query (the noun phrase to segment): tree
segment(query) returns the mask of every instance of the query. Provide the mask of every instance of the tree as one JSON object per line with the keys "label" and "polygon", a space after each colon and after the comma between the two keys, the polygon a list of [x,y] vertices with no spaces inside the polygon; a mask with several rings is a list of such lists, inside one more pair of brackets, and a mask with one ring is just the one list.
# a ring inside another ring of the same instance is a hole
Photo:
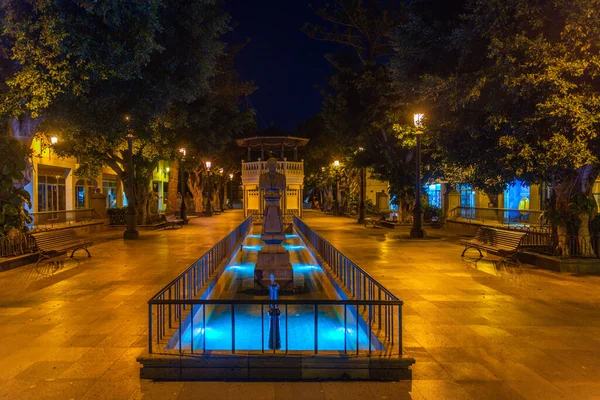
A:
{"label": "tree", "polygon": [[322,20],[322,24],[306,23],[302,31],[308,36],[316,40],[326,41],[340,44],[352,52],[352,62],[344,55],[333,56],[327,55],[328,60],[336,67],[347,68],[349,62],[359,68],[375,63],[379,59],[391,56],[393,52],[389,41],[389,36],[403,17],[404,2],[394,0],[390,1],[374,0],[335,0],[322,7],[313,9]]}
{"label": "tree", "polygon": [[591,186],[598,175],[598,161],[599,69],[597,44],[600,34],[600,21],[597,17],[598,1],[568,1],[540,2],[533,0],[471,0],[462,11],[447,18],[433,18],[436,23],[426,30],[431,1],[414,2],[411,18],[397,31],[394,41],[398,53],[394,65],[396,76],[406,79],[413,77],[415,98],[432,106],[430,129],[435,134],[442,163],[462,172],[465,182],[488,192],[500,192],[516,178],[530,183],[551,182],[555,199],[551,216],[558,236],[557,251],[566,256],[572,253],[567,239],[570,234],[578,236],[579,253],[591,254],[588,223],[591,209]]}
{"label": "tree", "polygon": [[[185,117],[179,118],[178,135],[190,153],[184,169],[189,172],[187,184],[193,194],[196,212],[203,211],[203,193],[207,192],[207,171],[205,161],[210,160],[212,164],[212,172],[223,169],[222,179],[210,180],[213,184],[219,182],[218,187],[211,189],[210,193],[220,193],[229,175],[239,172],[243,152],[236,146],[234,139],[241,137],[250,132],[255,131],[254,110],[245,106],[244,100],[256,90],[254,83],[242,80],[234,66],[235,58],[247,43],[228,46],[225,52],[218,59],[215,76],[211,78],[209,91],[203,96],[186,106]],[[176,172],[170,176],[177,177]],[[176,196],[169,196],[170,200]],[[167,207],[174,207],[173,203]]]}
{"label": "tree", "polygon": [[[56,100],[48,110],[48,118],[42,129],[58,132],[62,137],[61,144],[58,148],[60,154],[77,156],[82,161],[78,175],[96,175],[100,165],[109,165],[124,182],[128,200],[136,202],[139,223],[143,223],[146,219],[152,172],[160,159],[170,159],[174,157],[181,141],[181,131],[188,128],[188,107],[198,99],[206,96],[210,89],[210,81],[216,72],[216,62],[225,47],[218,39],[227,29],[228,16],[224,14],[217,4],[209,0],[170,0],[159,12],[160,33],[155,36],[159,48],[151,54],[148,62],[134,79],[109,78],[91,86],[85,98],[67,94]],[[130,189],[125,136],[129,132],[134,133],[135,197]],[[131,118],[128,125],[124,119],[127,114]]]}
{"label": "tree", "polygon": [[0,182],[0,210],[2,211],[0,215],[0,238],[8,235],[15,230],[26,230],[26,224],[33,222],[23,204],[31,205],[29,193],[22,187],[18,183],[23,181],[24,177],[23,171],[25,170],[28,153],[27,148],[20,144],[17,140],[6,135],[0,135],[0,169],[2,172],[2,178]]}
{"label": "tree", "polygon": [[[64,0],[43,1],[39,0],[5,0],[0,6],[2,58],[2,84],[0,91],[3,99],[0,113],[11,118],[12,131],[17,130],[14,120],[21,121],[44,116],[47,108],[61,95],[84,96],[96,83],[109,79],[131,79],[137,77],[152,53],[160,48],[155,39],[159,28],[158,11],[161,2],[157,0],[126,2],[117,2],[105,0],[90,2],[76,2]],[[36,127],[26,133],[33,136]],[[21,128],[26,130],[30,122]]]}

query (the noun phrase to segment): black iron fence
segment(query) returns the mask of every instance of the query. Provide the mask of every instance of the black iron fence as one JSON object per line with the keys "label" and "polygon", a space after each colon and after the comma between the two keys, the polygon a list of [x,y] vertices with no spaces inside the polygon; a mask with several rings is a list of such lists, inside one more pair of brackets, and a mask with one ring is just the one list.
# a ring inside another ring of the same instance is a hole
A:
{"label": "black iron fence", "polygon": [[566,257],[600,257],[600,236],[596,235],[587,236],[565,235],[554,235],[548,232],[534,231],[528,231],[527,235],[523,238],[522,245],[524,249],[538,253]]}
{"label": "black iron fence", "polygon": [[20,232],[16,234],[10,236],[4,236],[0,237],[0,257],[13,257],[35,252],[36,250],[36,244],[33,238],[29,234]]}
{"label": "black iron fence", "polygon": [[71,210],[63,210],[29,213],[33,218],[32,226],[35,228],[39,228],[46,227],[44,228],[52,227],[56,224],[71,224],[90,221],[94,219],[96,215],[93,209],[75,209]]}
{"label": "black iron fence", "polygon": [[329,266],[334,274],[349,291],[351,296],[360,300],[373,300],[398,301],[402,304],[401,300],[391,293],[348,257],[332,245],[304,223],[301,219],[295,217],[294,222],[299,231],[303,234],[316,251]]}
{"label": "black iron fence", "polygon": [[[270,346],[264,339],[270,332],[270,321],[269,310],[275,301],[266,299],[205,299],[217,282],[220,269],[229,258],[251,228],[252,221],[250,217],[152,298],[149,302],[149,353],[178,354],[204,354],[215,350],[214,346],[207,346],[206,342],[209,330],[214,326],[209,320],[218,308],[221,321],[229,321],[220,329],[228,332],[219,339],[219,350],[234,354],[240,351],[256,350],[265,353],[287,354],[290,349],[289,340],[312,331],[313,342],[309,349],[301,349],[316,354],[325,352],[329,355],[355,354],[398,356],[402,355],[402,302],[355,264],[323,239],[316,249],[331,267],[331,271],[346,285],[346,289],[353,298],[340,300],[312,300],[278,299],[276,303],[280,311],[281,327],[281,346]],[[298,308],[309,308],[312,313],[311,327],[292,325],[288,316],[297,316]],[[333,351],[319,342],[330,333],[343,332],[343,346]],[[324,310],[333,311],[340,327],[334,328],[324,322],[322,314]],[[310,240],[319,236],[296,217],[297,228]],[[256,329],[249,333],[245,318],[251,312],[255,313]],[[245,343],[252,342],[251,348],[239,345],[239,335],[245,335]],[[258,311],[261,317],[258,323]]]}
{"label": "black iron fence", "polygon": [[494,208],[465,207],[460,206],[450,210],[448,218],[452,220],[461,219],[471,221],[477,221],[483,223],[491,223],[504,225],[513,227],[526,226],[543,228],[548,226],[548,221],[544,216],[544,212],[540,210],[522,210],[516,209]]}

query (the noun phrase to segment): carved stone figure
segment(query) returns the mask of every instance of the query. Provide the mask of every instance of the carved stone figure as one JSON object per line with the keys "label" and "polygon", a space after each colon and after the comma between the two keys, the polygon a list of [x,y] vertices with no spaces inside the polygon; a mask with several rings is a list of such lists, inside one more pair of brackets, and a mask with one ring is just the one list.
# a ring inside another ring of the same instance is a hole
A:
{"label": "carved stone figure", "polygon": [[267,160],[267,164],[268,172],[261,174],[259,178],[259,189],[264,190],[273,191],[274,188],[280,191],[285,190],[286,186],[286,179],[285,175],[276,171],[277,167],[277,159],[272,157]]}

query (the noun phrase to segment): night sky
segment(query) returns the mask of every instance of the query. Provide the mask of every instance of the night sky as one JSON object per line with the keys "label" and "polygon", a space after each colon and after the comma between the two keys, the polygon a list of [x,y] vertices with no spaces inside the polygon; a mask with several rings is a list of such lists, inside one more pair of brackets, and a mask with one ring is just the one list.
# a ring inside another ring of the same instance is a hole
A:
{"label": "night sky", "polygon": [[[319,22],[319,19],[309,5],[309,0],[226,0],[225,9],[231,14],[233,29],[224,39],[230,43],[241,43],[248,39],[252,40],[238,56],[236,65],[243,79],[254,81],[258,89],[249,98],[257,113],[256,120],[259,130],[272,125],[285,130],[290,131],[307,119],[321,110],[322,99],[317,86],[323,86],[333,69],[323,55],[335,51],[336,45],[310,39],[300,30],[306,22]],[[311,0],[310,4],[317,5],[319,1]]]}

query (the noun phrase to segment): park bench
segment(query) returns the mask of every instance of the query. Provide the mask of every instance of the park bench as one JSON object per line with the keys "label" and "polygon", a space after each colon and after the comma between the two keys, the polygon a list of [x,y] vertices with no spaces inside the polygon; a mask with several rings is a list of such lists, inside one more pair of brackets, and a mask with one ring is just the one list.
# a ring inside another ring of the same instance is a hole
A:
{"label": "park bench", "polygon": [[214,206],[212,206],[212,213],[215,215],[220,215],[222,211],[221,209],[218,209]]}
{"label": "park bench", "polygon": [[185,222],[183,219],[179,218],[174,215],[165,215],[165,228],[170,226],[174,228],[178,224],[181,228]]}
{"label": "park bench", "polygon": [[385,216],[383,215],[378,218],[372,217],[367,217],[364,219],[365,223],[364,227],[365,226],[366,227],[370,224],[374,227],[381,227],[382,225],[382,221],[385,221]]}
{"label": "park bench", "polygon": [[78,249],[82,249],[86,251],[89,257],[92,257],[87,247],[92,245],[91,241],[80,238],[76,233],[74,229],[62,229],[36,233],[30,235],[34,238],[39,254],[38,264],[43,259],[50,259],[64,252],[72,251],[71,258]]}
{"label": "park bench", "polygon": [[522,245],[522,241],[527,232],[498,229],[482,226],[477,229],[474,238],[460,240],[460,244],[465,246],[461,258],[469,248],[473,248],[479,251],[480,256],[483,257],[481,250],[484,250],[492,254],[498,255],[504,258],[512,258],[516,260],[514,256]]}

